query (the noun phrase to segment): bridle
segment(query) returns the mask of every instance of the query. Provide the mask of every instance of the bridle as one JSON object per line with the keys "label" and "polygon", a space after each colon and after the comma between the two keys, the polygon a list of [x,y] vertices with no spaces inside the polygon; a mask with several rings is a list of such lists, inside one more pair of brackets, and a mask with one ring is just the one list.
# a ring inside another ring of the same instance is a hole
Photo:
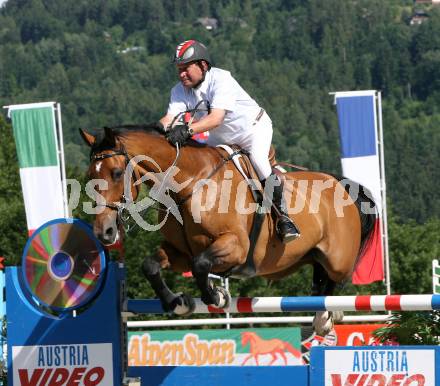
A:
{"label": "bridle", "polygon": [[[119,222],[124,225],[128,222],[129,216],[128,214],[126,215],[123,213],[128,211],[128,206],[134,204],[133,197],[127,198],[125,192],[125,186],[124,188],[124,193],[122,194],[120,202],[108,203],[106,202],[102,204],[98,203],[95,205],[99,206],[103,206],[113,210],[117,211],[117,217]],[[105,153],[95,154],[92,148],[90,155],[90,163],[100,161],[117,156],[124,156],[125,160],[125,171],[131,160],[131,158],[127,152],[122,142],[119,149],[114,150],[110,153]],[[139,185],[134,184],[136,191],[136,198],[139,194],[140,189]],[[130,182],[133,177],[131,175]]]}
{"label": "bridle", "polygon": [[[101,204],[97,203],[96,206],[103,206],[113,210],[117,211],[117,220],[124,228],[127,233],[130,228],[128,221],[130,217],[130,212],[129,207],[135,204],[131,194],[129,199],[125,194],[126,190],[124,185],[124,193],[122,194],[120,202],[107,203]],[[125,172],[133,157],[129,155],[122,142],[119,149],[114,150],[110,153],[102,153],[96,154],[92,148],[90,155],[90,163],[100,161],[117,156],[124,156],[125,160]],[[177,164],[177,162],[180,156],[180,149],[177,147],[176,157],[170,169]],[[160,207],[152,207],[155,209],[166,213],[170,212],[170,208],[164,209]],[[136,197],[139,197],[140,188],[140,184],[134,184],[136,191]],[[166,182],[167,178],[165,177],[158,190],[161,191]],[[133,168],[136,175],[136,180],[140,179],[140,173],[136,172],[136,168]],[[158,202],[157,200],[150,196],[151,200]],[[184,200],[186,201],[192,194],[192,193]],[[131,174],[130,181],[134,178]],[[179,202],[176,206],[180,206]],[[131,190],[131,184],[130,186],[130,192]]]}

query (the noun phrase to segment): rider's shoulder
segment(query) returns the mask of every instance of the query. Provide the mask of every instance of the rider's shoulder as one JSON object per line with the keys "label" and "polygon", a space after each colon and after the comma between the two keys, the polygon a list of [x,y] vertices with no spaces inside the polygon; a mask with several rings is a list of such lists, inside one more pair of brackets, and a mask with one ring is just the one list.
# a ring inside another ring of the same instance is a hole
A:
{"label": "rider's shoulder", "polygon": [[180,81],[173,86],[171,90],[171,94],[174,95],[185,94],[185,88]]}
{"label": "rider's shoulder", "polygon": [[212,67],[209,72],[209,73],[211,80],[216,81],[222,81],[226,80],[233,79],[230,71],[229,71],[214,67]]}

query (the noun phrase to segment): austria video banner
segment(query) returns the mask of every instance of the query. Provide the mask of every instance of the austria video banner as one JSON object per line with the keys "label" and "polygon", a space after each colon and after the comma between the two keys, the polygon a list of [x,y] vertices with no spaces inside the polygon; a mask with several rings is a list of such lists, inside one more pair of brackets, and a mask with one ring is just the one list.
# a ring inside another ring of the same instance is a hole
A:
{"label": "austria video banner", "polygon": [[348,92],[337,92],[335,96],[340,132],[342,172],[344,176],[366,187],[371,193],[376,203],[379,217],[376,221],[373,235],[364,254],[358,263],[352,277],[353,284],[367,284],[384,279],[382,229],[382,222],[380,218],[382,214],[381,183],[379,153],[378,149],[377,130],[376,90]]}

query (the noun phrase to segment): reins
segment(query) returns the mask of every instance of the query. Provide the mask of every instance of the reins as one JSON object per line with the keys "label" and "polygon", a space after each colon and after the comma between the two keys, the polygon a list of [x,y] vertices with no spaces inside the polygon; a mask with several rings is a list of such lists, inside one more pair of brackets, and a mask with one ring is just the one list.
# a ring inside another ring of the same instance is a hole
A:
{"label": "reins", "polygon": [[[124,213],[129,205],[135,204],[134,200],[128,198],[123,192],[120,202],[107,203],[101,204],[97,203],[97,206],[103,206],[116,211],[119,220],[124,226],[126,233],[130,230],[126,225],[129,219],[129,215],[125,215]],[[122,143],[120,148],[108,153],[94,154],[92,149],[90,157],[90,162],[95,162],[117,156],[124,156],[125,160],[125,167],[126,169],[133,157],[129,155]],[[218,154],[221,158],[221,160],[208,175],[205,179],[210,179],[227,163],[233,159],[233,157],[244,151],[241,149],[235,151],[226,158],[222,155],[218,149],[216,149]],[[180,207],[198,191],[204,187],[200,186],[195,190],[193,190],[188,194],[182,198],[176,197],[176,204],[178,208]],[[171,166],[168,170],[171,171],[177,164],[181,153],[178,145],[176,148],[176,156]],[[165,185],[169,173],[168,171],[159,188],[159,192],[162,192],[163,188]],[[164,209],[160,207],[153,207],[158,211],[169,213],[170,208]],[[140,188],[138,184],[133,183],[137,192],[137,197],[139,194]],[[149,198],[159,203],[157,200],[150,196]],[[129,178],[131,182],[133,177]]]}
{"label": "reins", "polygon": [[[132,199],[128,200],[125,194],[125,188],[120,202],[113,203],[97,204],[97,206],[104,206],[118,212],[117,216],[122,224],[126,224],[130,216],[124,216],[124,211],[126,211],[128,206],[135,203]],[[176,115],[171,123],[171,128],[178,121],[182,119],[185,120],[185,115],[189,112],[191,119],[190,117],[189,124],[190,124],[194,118],[196,113],[202,111],[207,111],[208,115],[211,110],[210,104],[208,100],[201,100],[196,105],[194,109],[187,110]],[[97,161],[121,155],[125,157],[125,166],[126,170],[133,157],[130,156],[121,142],[121,148],[115,150],[111,153],[99,154],[94,154],[92,147],[90,155],[90,161]],[[222,160],[209,174],[206,179],[213,177],[221,168],[235,156],[239,152],[235,152],[225,159],[218,150],[217,150],[222,159]],[[168,170],[172,171],[177,164],[180,157],[180,148],[176,143],[176,156],[171,166]],[[179,207],[185,203],[195,192],[194,190],[191,193],[181,199],[177,199],[177,207]],[[159,188],[159,193],[161,193],[166,183],[169,172],[167,172]],[[164,209],[159,206],[154,208],[158,211],[169,213],[170,208]],[[135,184],[138,197],[140,188],[139,185]],[[200,108],[201,103],[205,103],[206,108]],[[157,200],[150,196],[148,197],[157,203]],[[196,191],[197,191],[202,187],[199,187]],[[125,229],[127,233],[129,229]],[[131,182],[132,177],[130,179]]]}
{"label": "reins", "polygon": [[[205,179],[206,180],[212,178],[224,165],[230,161],[237,155],[241,153],[245,153],[243,149],[239,149],[235,151],[227,157],[225,159],[223,156],[217,148],[215,148],[222,159],[214,168],[208,175]],[[178,201],[177,205],[180,206],[186,202],[192,195],[204,187],[202,185],[197,188],[199,189],[194,190],[190,193]]]}

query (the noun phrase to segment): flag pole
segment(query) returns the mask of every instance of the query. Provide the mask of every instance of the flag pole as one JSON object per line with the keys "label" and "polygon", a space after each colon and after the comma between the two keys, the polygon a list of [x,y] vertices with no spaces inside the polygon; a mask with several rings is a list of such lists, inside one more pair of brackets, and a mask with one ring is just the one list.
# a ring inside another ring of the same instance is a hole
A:
{"label": "flag pole", "polygon": [[61,173],[62,185],[64,205],[64,214],[66,218],[73,216],[69,213],[67,192],[67,184],[65,163],[63,133],[61,114],[61,107],[60,103],[56,103],[55,108],[57,116],[57,124],[56,126],[58,131],[59,147],[59,154]]}
{"label": "flag pole", "polygon": [[379,143],[380,155],[379,160],[380,164],[381,186],[382,210],[382,214],[381,218],[383,230],[382,235],[383,239],[384,253],[385,277],[387,295],[391,294],[390,266],[389,257],[388,234],[387,212],[386,193],[386,180],[385,176],[384,155],[383,125],[382,118],[382,113],[381,92],[377,90],[376,97],[377,101],[378,119]]}

